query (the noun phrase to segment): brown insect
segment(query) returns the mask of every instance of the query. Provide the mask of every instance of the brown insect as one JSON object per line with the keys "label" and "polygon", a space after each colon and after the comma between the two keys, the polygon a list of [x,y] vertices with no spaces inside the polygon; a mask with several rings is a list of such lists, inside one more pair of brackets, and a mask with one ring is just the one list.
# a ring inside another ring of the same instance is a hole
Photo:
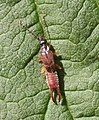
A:
{"label": "brown insect", "polygon": [[40,42],[41,48],[40,52],[41,50],[40,63],[41,63],[43,64],[42,73],[44,73],[46,77],[47,82],[50,90],[51,97],[53,102],[55,101],[54,97],[54,93],[56,90],[59,96],[59,101],[60,101],[62,97],[60,89],[58,75],[57,76],[57,71],[58,69],[62,69],[56,62],[56,60],[57,56],[53,47],[48,43],[47,42],[42,36],[39,40]]}
{"label": "brown insect", "polygon": [[59,102],[62,98],[62,95],[60,89],[59,81],[57,73],[57,70],[62,69],[56,62],[57,55],[56,54],[54,49],[51,44],[48,43],[44,37],[39,37],[39,38],[34,35],[33,32],[32,32],[28,30],[36,39],[38,39],[39,42],[41,47],[40,48],[40,53],[41,53],[39,62],[43,65],[41,72],[42,74],[43,72],[46,77],[47,83],[49,87],[51,96],[53,102],[55,102],[54,93],[56,90],[57,92],[57,93],[59,96]]}

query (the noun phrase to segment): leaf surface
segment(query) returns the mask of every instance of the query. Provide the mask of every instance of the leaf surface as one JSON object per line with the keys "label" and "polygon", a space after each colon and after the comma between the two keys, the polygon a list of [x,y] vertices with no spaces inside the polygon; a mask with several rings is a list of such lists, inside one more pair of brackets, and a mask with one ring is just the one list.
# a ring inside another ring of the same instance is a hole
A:
{"label": "leaf surface", "polygon": [[[99,4],[98,0],[0,0],[0,120],[99,120]],[[62,58],[61,61],[65,70],[66,74],[63,78],[64,80],[64,86],[63,90],[64,96],[64,104],[60,104],[56,105],[50,100],[50,96],[48,87],[45,78],[40,74],[41,66],[38,61],[39,61],[39,44],[37,40],[27,29],[34,32],[35,36],[41,36],[43,33],[46,38],[49,42],[51,39],[51,43]],[[22,26],[26,26],[25,28]]]}

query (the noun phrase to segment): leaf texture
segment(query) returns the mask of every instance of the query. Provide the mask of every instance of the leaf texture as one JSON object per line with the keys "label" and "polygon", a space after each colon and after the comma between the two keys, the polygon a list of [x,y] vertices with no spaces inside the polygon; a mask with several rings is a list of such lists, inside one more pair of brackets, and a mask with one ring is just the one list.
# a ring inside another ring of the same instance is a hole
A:
{"label": "leaf texture", "polygon": [[[99,120],[99,4],[98,0],[0,0],[0,120]],[[61,63],[62,63],[66,73],[63,77],[64,81],[63,94],[64,92],[64,104],[60,104],[56,105],[50,100],[50,96],[48,87],[45,80],[40,72],[41,65],[39,63],[39,44],[37,40],[27,29],[34,32],[35,35],[38,36],[44,35],[49,42],[51,39],[51,43],[61,57]]]}

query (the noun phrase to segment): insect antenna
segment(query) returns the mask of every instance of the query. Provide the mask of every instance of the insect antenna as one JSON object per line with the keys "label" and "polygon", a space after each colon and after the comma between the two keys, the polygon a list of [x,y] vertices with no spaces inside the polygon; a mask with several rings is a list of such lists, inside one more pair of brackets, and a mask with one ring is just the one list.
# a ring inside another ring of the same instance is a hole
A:
{"label": "insect antenna", "polygon": [[46,15],[44,15],[43,18],[44,23],[46,28],[48,28],[46,29],[47,31],[50,42],[49,40],[49,44],[51,44],[50,33],[49,35],[48,26],[45,20]]}
{"label": "insect antenna", "polygon": [[33,34],[34,30],[33,32],[28,29],[28,27],[23,25],[21,20],[20,22],[19,20],[19,23],[22,27],[23,28],[29,32],[29,34],[30,32],[33,37],[34,35],[34,38],[38,40],[40,42],[39,36],[38,38],[34,33]]}
{"label": "insect antenna", "polygon": [[31,30],[27,29],[29,33],[31,33],[35,38],[36,39],[39,41],[39,37],[36,36],[33,32],[34,31],[29,31]]}

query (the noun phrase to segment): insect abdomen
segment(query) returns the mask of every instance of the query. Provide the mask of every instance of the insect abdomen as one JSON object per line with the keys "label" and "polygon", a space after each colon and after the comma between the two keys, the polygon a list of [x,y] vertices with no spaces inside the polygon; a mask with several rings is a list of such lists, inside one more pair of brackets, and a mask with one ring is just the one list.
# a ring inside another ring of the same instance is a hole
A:
{"label": "insect abdomen", "polygon": [[51,93],[51,97],[54,103],[54,101],[55,101],[53,93],[54,91],[58,91],[57,92],[59,96],[59,101],[60,101],[62,97],[61,92],[59,86],[59,82],[57,72],[56,71],[54,72],[47,72],[46,77],[49,88]]}
{"label": "insect abdomen", "polygon": [[47,80],[49,88],[53,89],[53,90],[57,88],[58,86],[59,88],[58,76],[57,77],[57,72],[47,72]]}

